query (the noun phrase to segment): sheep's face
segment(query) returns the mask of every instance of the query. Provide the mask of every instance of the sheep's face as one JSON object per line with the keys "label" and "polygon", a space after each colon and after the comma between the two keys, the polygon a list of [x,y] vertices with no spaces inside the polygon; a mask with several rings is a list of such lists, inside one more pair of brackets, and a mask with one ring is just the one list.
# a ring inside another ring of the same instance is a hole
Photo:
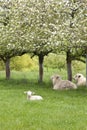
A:
{"label": "sheep's face", "polygon": [[29,96],[34,95],[32,94],[36,94],[35,93],[31,91],[27,91],[26,94]]}
{"label": "sheep's face", "polygon": [[85,77],[81,74],[79,73],[75,75],[74,78],[77,83],[79,79],[84,78]]}
{"label": "sheep's face", "polygon": [[57,81],[57,80],[61,79],[59,75],[53,75],[52,77],[51,75],[51,79],[54,85]]}
{"label": "sheep's face", "polygon": [[28,90],[27,95],[31,96],[33,93],[34,92],[29,91]]}

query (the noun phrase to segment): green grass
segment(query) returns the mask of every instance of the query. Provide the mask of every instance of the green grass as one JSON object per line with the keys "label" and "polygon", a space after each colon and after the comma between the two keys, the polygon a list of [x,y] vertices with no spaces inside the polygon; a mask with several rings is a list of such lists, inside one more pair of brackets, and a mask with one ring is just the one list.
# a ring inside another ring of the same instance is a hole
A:
{"label": "green grass", "polygon": [[[44,83],[40,84],[38,84],[37,79],[38,73],[36,72],[12,72],[12,76],[10,80],[8,81],[4,79],[4,72],[0,72],[0,130],[87,130],[87,88],[80,88],[76,90],[60,91],[56,91],[52,90],[52,85],[50,81],[50,77],[53,72],[45,72],[45,74]],[[23,92],[27,90],[31,90],[35,92],[36,94],[40,95],[45,99],[42,101],[27,101],[26,96]]]}

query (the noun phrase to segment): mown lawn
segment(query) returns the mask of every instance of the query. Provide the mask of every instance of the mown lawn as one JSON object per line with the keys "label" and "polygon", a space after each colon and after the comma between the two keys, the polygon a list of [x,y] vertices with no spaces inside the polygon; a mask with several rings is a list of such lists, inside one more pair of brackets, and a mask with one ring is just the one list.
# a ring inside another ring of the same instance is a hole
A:
{"label": "mown lawn", "polygon": [[[11,80],[8,81],[4,79],[4,72],[0,72],[0,130],[87,130],[87,88],[80,88],[76,90],[60,91],[56,91],[52,90],[52,85],[50,79],[51,72],[45,72],[45,76],[44,83],[40,84],[37,83],[37,72],[25,72],[27,73],[21,72],[14,72],[13,71]],[[27,90],[31,90],[35,92],[36,94],[40,95],[45,99],[42,101],[27,101],[26,96],[23,92]]]}

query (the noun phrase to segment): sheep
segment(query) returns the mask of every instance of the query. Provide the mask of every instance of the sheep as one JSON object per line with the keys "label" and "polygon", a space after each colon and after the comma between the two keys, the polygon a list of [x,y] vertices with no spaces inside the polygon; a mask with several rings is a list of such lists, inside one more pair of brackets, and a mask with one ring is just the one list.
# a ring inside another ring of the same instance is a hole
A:
{"label": "sheep", "polygon": [[70,89],[77,89],[77,86],[75,84],[68,80],[62,80],[60,76],[58,75],[53,75],[51,78],[53,85],[53,89],[56,90],[62,90],[67,89],[65,90]]}
{"label": "sheep", "polygon": [[83,74],[79,73],[78,73],[74,76],[74,80],[75,80],[78,87],[81,86],[85,86],[86,84],[86,79]]}
{"label": "sheep", "polygon": [[27,94],[27,99],[30,100],[43,100],[43,98],[41,96],[37,95],[32,95],[35,94],[35,93],[31,91],[27,91],[23,93]]}

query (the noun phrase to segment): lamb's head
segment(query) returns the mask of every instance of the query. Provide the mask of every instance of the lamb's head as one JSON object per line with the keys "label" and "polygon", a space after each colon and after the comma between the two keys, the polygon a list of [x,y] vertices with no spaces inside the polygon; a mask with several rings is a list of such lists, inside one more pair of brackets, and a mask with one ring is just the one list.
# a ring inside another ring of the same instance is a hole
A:
{"label": "lamb's head", "polygon": [[54,86],[58,80],[59,81],[61,78],[59,75],[53,75],[52,77],[51,75],[51,79]]}
{"label": "lamb's head", "polygon": [[32,94],[36,94],[34,92],[30,91],[25,91],[24,93],[28,95],[29,96],[34,95]]}
{"label": "lamb's head", "polygon": [[84,78],[84,77],[82,74],[78,73],[74,76],[74,79],[77,83],[80,79]]}

